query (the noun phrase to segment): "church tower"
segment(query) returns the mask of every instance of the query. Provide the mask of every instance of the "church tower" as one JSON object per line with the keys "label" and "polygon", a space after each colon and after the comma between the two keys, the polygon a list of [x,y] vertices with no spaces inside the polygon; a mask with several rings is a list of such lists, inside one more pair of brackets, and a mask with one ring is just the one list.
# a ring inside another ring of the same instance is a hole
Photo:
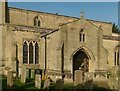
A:
{"label": "church tower", "polygon": [[7,0],[0,0],[0,71],[5,65],[5,37],[7,29],[6,23],[9,23],[8,13]]}

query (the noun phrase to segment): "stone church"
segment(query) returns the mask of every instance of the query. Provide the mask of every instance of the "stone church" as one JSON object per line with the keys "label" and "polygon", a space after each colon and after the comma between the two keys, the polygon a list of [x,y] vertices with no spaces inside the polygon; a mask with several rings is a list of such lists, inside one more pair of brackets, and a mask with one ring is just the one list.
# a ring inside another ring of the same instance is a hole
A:
{"label": "stone church", "polygon": [[50,78],[54,81],[58,78],[64,78],[64,82],[73,82],[75,79],[75,71],[81,69],[87,77],[92,77],[94,81],[106,81],[109,85],[109,80],[110,82],[111,88],[116,88],[119,86],[113,84],[117,84],[118,80],[117,81],[114,79],[118,78],[118,71],[120,56],[120,36],[116,33],[112,33],[112,22],[106,22],[87,19],[84,17],[83,12],[79,18],[62,15],[43,12],[37,11],[28,10],[17,8],[7,6],[7,2],[0,2],[0,27],[1,43],[0,47],[1,53],[1,63],[0,70],[2,70],[2,73],[7,75],[7,71],[13,71],[15,76],[19,77],[26,74],[26,78],[34,78],[34,75],[37,74],[45,75]]}

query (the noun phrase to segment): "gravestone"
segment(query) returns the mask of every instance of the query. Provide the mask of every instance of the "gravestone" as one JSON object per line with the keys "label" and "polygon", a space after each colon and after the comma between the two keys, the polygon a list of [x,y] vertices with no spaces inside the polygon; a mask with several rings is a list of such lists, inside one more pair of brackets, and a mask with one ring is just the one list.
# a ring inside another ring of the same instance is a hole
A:
{"label": "gravestone", "polygon": [[93,88],[93,79],[89,80],[84,83],[84,89],[92,90]]}
{"label": "gravestone", "polygon": [[26,68],[24,66],[22,69],[21,79],[21,83],[25,83],[26,81]]}
{"label": "gravestone", "polygon": [[35,87],[39,88],[40,90],[41,86],[41,75],[37,74],[35,76]]}
{"label": "gravestone", "polygon": [[29,78],[29,69],[26,69],[26,78]]}
{"label": "gravestone", "polygon": [[56,88],[55,86],[56,89],[61,91],[63,87],[63,80],[59,78],[56,80]]}
{"label": "gravestone", "polygon": [[82,85],[83,83],[83,71],[81,70],[77,70],[75,71],[74,80],[74,86],[78,85]]}
{"label": "gravestone", "polygon": [[7,86],[10,86],[10,88],[13,84],[13,75],[12,71],[8,71],[7,78]]}
{"label": "gravestone", "polygon": [[49,89],[50,83],[50,78],[47,78],[44,83],[43,89]]}
{"label": "gravestone", "polygon": [[35,71],[33,70],[31,70],[31,78],[35,78]]}

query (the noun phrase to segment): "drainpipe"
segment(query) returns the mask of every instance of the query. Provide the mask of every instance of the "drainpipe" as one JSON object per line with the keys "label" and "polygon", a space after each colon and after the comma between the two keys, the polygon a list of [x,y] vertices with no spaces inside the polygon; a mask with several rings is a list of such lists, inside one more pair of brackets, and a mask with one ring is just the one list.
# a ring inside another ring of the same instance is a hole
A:
{"label": "drainpipe", "polygon": [[47,40],[45,35],[45,72],[46,74],[47,66]]}

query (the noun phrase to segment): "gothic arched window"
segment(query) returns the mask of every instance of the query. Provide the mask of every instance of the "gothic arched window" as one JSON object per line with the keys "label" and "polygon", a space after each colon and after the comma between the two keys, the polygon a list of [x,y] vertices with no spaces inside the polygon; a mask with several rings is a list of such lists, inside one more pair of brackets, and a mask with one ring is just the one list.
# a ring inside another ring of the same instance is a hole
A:
{"label": "gothic arched window", "polygon": [[35,64],[38,64],[39,62],[39,47],[37,41],[35,44]]}
{"label": "gothic arched window", "polygon": [[120,45],[119,45],[115,48],[114,59],[114,63],[115,65],[119,65],[120,57]]}
{"label": "gothic arched window", "polygon": [[32,42],[30,42],[29,47],[29,62],[30,64],[33,63],[33,47]]}
{"label": "gothic arched window", "polygon": [[34,26],[36,26],[37,22],[35,18],[34,21]]}
{"label": "gothic arched window", "polygon": [[82,41],[82,33],[80,33],[80,41]]}
{"label": "gothic arched window", "polygon": [[26,42],[24,42],[23,47],[23,63],[28,63],[28,46]]}
{"label": "gothic arched window", "polygon": [[115,58],[114,60],[115,62],[114,63],[116,66],[116,53],[115,51],[114,58]]}
{"label": "gothic arched window", "polygon": [[40,20],[38,20],[38,26],[40,26]]}
{"label": "gothic arched window", "polygon": [[34,19],[34,26],[40,26],[40,23],[41,25],[39,18],[38,20],[38,16],[37,15]]}
{"label": "gothic arched window", "polygon": [[83,43],[85,40],[85,34],[83,34]]}
{"label": "gothic arched window", "polygon": [[119,50],[117,53],[117,65],[119,65],[119,58],[120,60],[119,55]]}

